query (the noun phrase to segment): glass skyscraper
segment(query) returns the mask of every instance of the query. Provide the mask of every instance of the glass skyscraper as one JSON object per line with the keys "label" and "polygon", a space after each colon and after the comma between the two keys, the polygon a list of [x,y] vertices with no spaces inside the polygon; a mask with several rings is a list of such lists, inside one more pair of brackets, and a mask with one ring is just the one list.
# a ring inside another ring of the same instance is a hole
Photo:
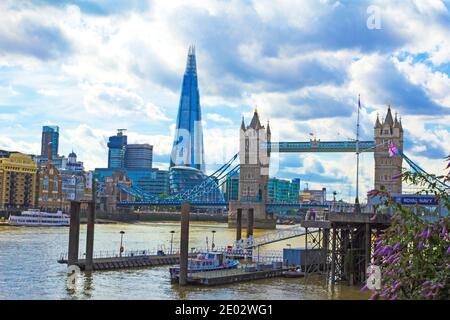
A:
{"label": "glass skyscraper", "polygon": [[41,156],[47,158],[48,160],[49,156],[49,150],[51,150],[53,160],[57,158],[59,142],[59,127],[57,126],[43,126],[41,145]]}
{"label": "glass skyscraper", "polygon": [[177,117],[175,134],[171,156],[170,167],[177,166],[185,166],[195,168],[201,171],[205,171],[203,141],[203,136],[201,120],[201,111],[198,84],[196,62],[195,49],[192,45],[189,49],[186,68],[183,79],[182,88]]}
{"label": "glass skyscraper", "polygon": [[[183,79],[180,99],[176,124],[176,128],[170,162],[169,179],[170,190],[171,194],[180,194],[192,189],[200,184],[204,182],[210,190],[208,192],[199,194],[196,200],[201,201],[224,201],[222,192],[218,189],[217,182],[212,178],[205,175],[205,170],[201,111],[198,84],[196,61],[195,49],[192,45],[188,50],[187,64]],[[215,184],[216,188],[209,188]]]}
{"label": "glass skyscraper", "polygon": [[116,136],[109,137],[109,140],[107,145],[109,149],[108,154],[108,169],[120,169],[124,167],[125,155],[126,148],[127,142],[127,136],[123,134],[124,130],[120,129]]}
{"label": "glass skyscraper", "polygon": [[152,167],[153,150],[153,146],[146,144],[126,144],[125,161],[125,168],[131,170],[150,170]]}

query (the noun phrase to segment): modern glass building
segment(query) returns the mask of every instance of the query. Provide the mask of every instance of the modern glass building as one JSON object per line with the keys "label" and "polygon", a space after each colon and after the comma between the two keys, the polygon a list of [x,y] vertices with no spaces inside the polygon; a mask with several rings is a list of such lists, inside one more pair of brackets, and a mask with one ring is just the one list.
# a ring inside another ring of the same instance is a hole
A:
{"label": "modern glass building", "polygon": [[268,202],[298,202],[299,200],[300,183],[300,179],[286,180],[287,179],[270,178],[268,184]]}
{"label": "modern glass building", "polygon": [[105,182],[105,177],[109,177],[113,175],[115,171],[120,171],[124,173],[132,182],[132,184],[138,187],[147,193],[157,195],[166,195],[170,193],[169,186],[169,172],[166,170],[153,169],[151,170],[130,170],[122,169],[122,170],[102,168],[96,168],[94,174],[96,179],[101,182]]}
{"label": "modern glass building", "polygon": [[300,180],[299,178],[295,178],[291,180],[291,181],[289,193],[289,202],[299,202],[300,184]]}
{"label": "modern glass building", "polygon": [[222,186],[222,190],[224,194],[225,201],[238,200],[239,194],[239,175],[240,174],[236,173],[234,175],[227,177],[226,181],[225,182]]}
{"label": "modern glass building", "polygon": [[41,144],[41,156],[44,157],[48,159],[49,157],[49,152],[51,148],[52,158],[56,159],[58,154],[59,140],[59,127],[57,126],[43,126]]}
{"label": "modern glass building", "polygon": [[194,200],[199,201],[221,202],[225,201],[223,195],[217,185],[217,181],[212,180],[201,171],[195,168],[183,166],[178,166],[170,168],[169,173],[169,178],[170,190],[172,195],[186,192],[193,189],[193,188],[206,181],[204,188],[199,188],[202,190],[209,190],[206,192],[196,192],[199,196]]}
{"label": "modern glass building", "polygon": [[124,168],[125,162],[125,154],[127,142],[127,136],[122,133],[125,130],[119,129],[117,135],[109,137],[109,140],[107,145],[109,149],[108,154],[108,169],[120,169]]}
{"label": "modern glass building", "polygon": [[173,145],[170,162],[170,168],[176,166],[181,166],[192,167],[204,172],[205,168],[204,160],[203,137],[201,119],[201,112],[196,63],[195,49],[192,45],[189,49],[185,73],[183,78],[181,94],[176,123],[176,127]]}
{"label": "modern glass building", "polygon": [[153,146],[146,144],[126,144],[125,161],[125,168],[131,170],[150,170],[152,167],[153,150]]}

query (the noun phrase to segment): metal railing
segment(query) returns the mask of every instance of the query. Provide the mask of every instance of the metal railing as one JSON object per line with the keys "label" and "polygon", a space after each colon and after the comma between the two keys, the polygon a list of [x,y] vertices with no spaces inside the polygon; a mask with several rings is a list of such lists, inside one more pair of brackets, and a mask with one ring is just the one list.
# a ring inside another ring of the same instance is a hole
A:
{"label": "metal railing", "polygon": [[[148,256],[159,256],[172,255],[169,252],[159,249],[146,249],[142,250],[125,250],[122,254],[117,250],[104,250],[93,252],[93,259],[120,258],[118,257],[126,258]],[[245,259],[252,259],[256,262],[258,252],[256,250],[249,248],[232,248],[230,251],[230,247],[217,247],[213,249],[197,248],[191,249],[189,253],[192,255],[209,252],[223,253],[225,257],[229,257]],[[262,250],[259,254],[260,259],[275,261],[282,260],[282,252],[274,250]],[[68,252],[59,254],[58,261],[68,261]],[[79,259],[85,259],[86,255],[85,253],[80,251],[78,255]],[[173,251],[172,254],[173,255],[179,255],[178,251]]]}
{"label": "metal railing", "polygon": [[[303,236],[307,233],[303,227],[296,226],[296,227],[281,229],[274,232],[267,233],[260,236],[247,238],[248,239],[242,239],[235,242],[235,247],[240,248],[253,248],[264,245],[276,242],[285,240],[296,237]],[[317,230],[309,230],[308,233],[317,232]]]}
{"label": "metal railing", "polygon": [[[144,249],[142,250],[126,250],[120,254],[119,250],[105,250],[97,251],[93,253],[93,259],[117,258],[118,257],[129,257],[150,256],[155,256],[159,254],[157,253],[162,251],[163,255],[169,255],[171,254],[160,249]],[[59,255],[58,261],[68,260],[68,253],[64,252]],[[78,259],[85,259],[87,253],[79,252]],[[175,254],[175,252],[172,253]]]}

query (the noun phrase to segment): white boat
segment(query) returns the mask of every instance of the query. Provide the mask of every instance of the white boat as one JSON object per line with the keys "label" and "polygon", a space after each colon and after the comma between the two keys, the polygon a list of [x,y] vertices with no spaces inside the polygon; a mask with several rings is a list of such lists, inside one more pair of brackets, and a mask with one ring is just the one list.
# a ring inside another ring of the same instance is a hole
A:
{"label": "white boat", "polygon": [[70,226],[70,215],[65,214],[61,211],[54,213],[42,212],[38,209],[30,209],[21,212],[21,215],[10,215],[8,219],[10,225],[23,226]]}

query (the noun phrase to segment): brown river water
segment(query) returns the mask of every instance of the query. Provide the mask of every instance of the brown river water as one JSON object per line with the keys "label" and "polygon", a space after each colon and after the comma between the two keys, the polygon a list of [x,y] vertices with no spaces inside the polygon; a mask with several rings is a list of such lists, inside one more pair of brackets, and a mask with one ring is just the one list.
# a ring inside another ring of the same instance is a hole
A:
{"label": "brown river water", "polygon": [[[226,300],[263,299],[291,300],[300,299],[368,299],[368,293],[360,293],[359,287],[351,287],[344,285],[335,285],[333,291],[323,278],[310,276],[306,278],[275,278],[210,287],[200,286],[181,287],[170,282],[168,266],[163,266],[124,270],[98,271],[90,275],[81,273],[75,291],[66,290],[67,274],[67,266],[58,264],[57,260],[60,254],[67,251],[69,229],[64,227],[55,227],[49,228],[0,226],[0,299],[177,299],[222,299]],[[179,231],[180,227],[178,222],[150,222],[131,224],[96,224],[94,251],[118,251],[120,244],[120,230],[125,232],[123,240],[125,250],[142,250],[163,247],[167,253],[170,249],[171,235],[170,231],[174,230],[173,251],[179,247]],[[215,230],[215,246],[225,246],[232,243],[235,236],[235,229],[228,229],[226,223],[212,223],[192,222],[190,226],[190,248],[206,248],[206,236],[211,246],[212,230]],[[264,246],[260,254],[267,250],[281,250],[289,244],[294,248],[303,245],[304,238],[296,238]],[[84,253],[86,226],[82,224],[80,235],[80,250]],[[271,230],[255,230],[256,236]],[[281,228],[289,226],[277,226]]]}

